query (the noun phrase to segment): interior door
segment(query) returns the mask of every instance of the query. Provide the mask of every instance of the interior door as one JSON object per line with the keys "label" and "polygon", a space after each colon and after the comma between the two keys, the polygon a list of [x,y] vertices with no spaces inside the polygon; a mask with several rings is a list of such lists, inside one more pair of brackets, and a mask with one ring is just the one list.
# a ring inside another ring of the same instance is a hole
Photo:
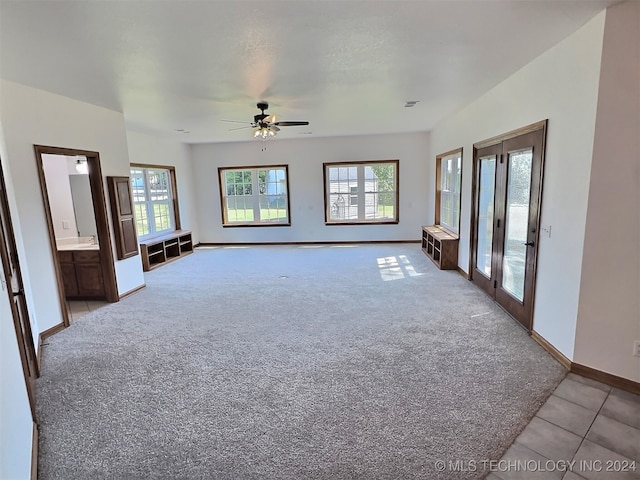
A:
{"label": "interior door", "polygon": [[476,149],[474,157],[475,169],[475,179],[474,238],[472,256],[472,280],[492,297],[530,332],[532,325],[541,194],[544,153],[544,128],[506,139],[495,144]]}
{"label": "interior door", "polygon": [[35,422],[35,380],[39,374],[36,354],[23,284],[12,224],[9,211],[3,171],[0,164],[0,254],[4,268],[2,283],[3,290],[6,290],[9,296],[13,319],[17,337],[32,415]]}

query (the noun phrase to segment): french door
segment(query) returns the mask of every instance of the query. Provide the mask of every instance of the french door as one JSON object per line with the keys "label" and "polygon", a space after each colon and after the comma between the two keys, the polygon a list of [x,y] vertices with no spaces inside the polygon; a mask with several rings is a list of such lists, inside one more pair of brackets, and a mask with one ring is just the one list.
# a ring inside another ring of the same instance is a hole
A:
{"label": "french door", "polygon": [[526,129],[525,133],[474,145],[474,205],[471,279],[488,294],[530,332],[532,325],[542,180],[546,121]]}
{"label": "french door", "polygon": [[4,268],[0,279],[9,296],[10,303],[27,390],[33,420],[35,421],[35,380],[39,374],[36,354],[20,268],[5,186],[3,171],[0,164],[0,255]]}

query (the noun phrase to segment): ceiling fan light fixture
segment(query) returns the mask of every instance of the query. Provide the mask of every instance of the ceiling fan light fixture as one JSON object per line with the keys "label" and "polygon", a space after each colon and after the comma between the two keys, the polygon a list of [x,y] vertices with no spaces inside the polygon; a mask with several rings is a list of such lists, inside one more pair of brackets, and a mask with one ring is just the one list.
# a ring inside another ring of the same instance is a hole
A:
{"label": "ceiling fan light fixture", "polygon": [[265,140],[276,135],[275,131],[268,127],[262,127],[254,131],[254,137],[260,139]]}
{"label": "ceiling fan light fixture", "polygon": [[[309,125],[309,121],[277,121],[276,115],[270,114],[266,114],[265,111],[269,105],[265,102],[259,102],[257,106],[261,113],[254,116],[254,122],[246,122],[248,126],[236,128],[254,128],[253,133],[254,138],[263,140],[264,141],[271,137],[275,137],[280,130],[280,127],[287,126],[296,126]],[[246,123],[244,122],[238,122],[234,120],[222,120],[226,122],[241,123]],[[236,130],[235,128],[230,130]]]}
{"label": "ceiling fan light fixture", "polygon": [[82,174],[87,174],[88,172],[88,167],[87,158],[83,156],[76,156],[76,160],[75,169],[77,173]]}

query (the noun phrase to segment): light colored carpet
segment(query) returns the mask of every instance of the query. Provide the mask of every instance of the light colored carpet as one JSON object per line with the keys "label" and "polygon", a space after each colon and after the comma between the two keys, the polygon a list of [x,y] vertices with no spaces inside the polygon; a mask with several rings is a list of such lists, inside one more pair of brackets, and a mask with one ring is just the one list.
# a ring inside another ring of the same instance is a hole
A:
{"label": "light colored carpet", "polygon": [[433,462],[498,460],[567,372],[481,291],[455,272],[438,271],[415,243],[330,246],[273,246],[197,249],[194,254],[145,274],[147,288],[133,296],[90,313],[45,342],[42,375],[38,382],[37,414],[40,424],[39,479],[325,479],[484,478],[484,472],[437,472]]}

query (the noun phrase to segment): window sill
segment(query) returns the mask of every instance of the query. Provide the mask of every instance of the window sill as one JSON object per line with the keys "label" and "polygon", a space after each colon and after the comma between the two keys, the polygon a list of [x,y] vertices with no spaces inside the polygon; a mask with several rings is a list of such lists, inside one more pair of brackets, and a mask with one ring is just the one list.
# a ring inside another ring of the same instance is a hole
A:
{"label": "window sill", "polygon": [[347,222],[349,221],[339,222],[325,222],[326,227],[327,226],[353,225],[394,225],[399,223],[399,220],[393,220],[389,221],[355,221]]}
{"label": "window sill", "polygon": [[247,223],[227,224],[223,224],[222,227],[225,228],[249,227],[290,227],[292,223],[288,222],[289,223]]}

